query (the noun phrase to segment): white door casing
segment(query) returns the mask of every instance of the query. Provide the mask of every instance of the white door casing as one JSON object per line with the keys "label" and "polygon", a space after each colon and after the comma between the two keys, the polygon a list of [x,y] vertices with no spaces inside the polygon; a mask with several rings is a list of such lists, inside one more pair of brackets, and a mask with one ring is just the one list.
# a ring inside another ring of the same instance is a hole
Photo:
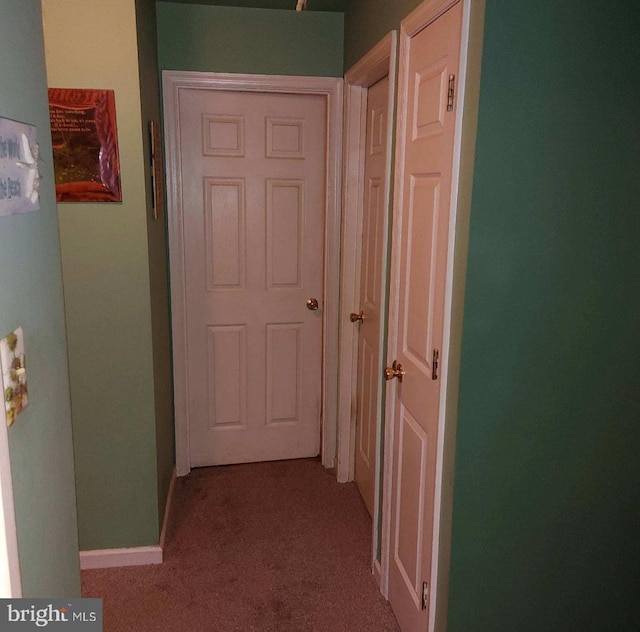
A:
{"label": "white door casing", "polygon": [[13,490],[8,438],[8,433],[5,409],[3,404],[0,415],[0,565],[0,598],[4,599],[22,597],[21,575],[20,570]]}
{"label": "white door casing", "polygon": [[[340,187],[338,149],[340,142],[340,109],[341,83],[340,79],[259,76],[253,75],[223,75],[214,73],[168,72],[163,73],[166,136],[170,263],[171,271],[176,421],[176,449],[177,471],[180,476],[188,473],[192,462],[189,437],[190,404],[188,396],[190,376],[188,359],[187,304],[188,288],[185,279],[187,261],[183,202],[183,161],[180,130],[181,94],[190,91],[214,91],[229,93],[246,93],[315,95],[322,99],[326,124],[326,147],[325,167],[326,177],[324,219],[324,295],[317,297],[322,309],[323,348],[321,352],[322,370],[322,450],[323,464],[327,467],[333,466],[335,459],[335,428],[337,320],[338,277],[337,254],[339,250],[339,208],[337,196]],[[230,341],[243,345],[241,332],[231,332]],[[284,332],[275,331],[276,337]]]}
{"label": "white door casing", "polygon": [[[383,576],[388,574],[390,600],[403,631],[434,630],[436,617],[443,465],[453,271],[462,111],[470,3],[466,1],[427,0],[401,23],[396,162],[388,350],[388,364],[397,359],[406,371],[401,384],[397,379],[388,384],[386,402],[387,427],[391,435],[385,447],[385,492],[383,514]],[[452,111],[446,111],[450,76],[455,75],[456,89]],[[439,350],[438,379],[433,380],[433,349]],[[424,583],[426,583],[426,608],[422,604]]]}

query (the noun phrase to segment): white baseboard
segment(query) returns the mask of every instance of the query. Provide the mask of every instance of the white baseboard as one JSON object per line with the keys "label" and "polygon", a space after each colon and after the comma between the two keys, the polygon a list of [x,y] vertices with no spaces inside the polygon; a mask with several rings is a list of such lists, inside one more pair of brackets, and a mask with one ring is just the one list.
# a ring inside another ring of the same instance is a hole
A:
{"label": "white baseboard", "polygon": [[171,478],[165,506],[163,521],[160,537],[160,548],[164,551],[166,533],[170,514],[170,510],[173,499],[177,473],[176,472],[176,468],[174,467]]}
{"label": "white baseboard", "polygon": [[104,568],[157,564],[161,564],[163,560],[163,555],[162,548],[158,545],[153,546],[145,546],[114,549],[107,549],[83,551],[80,552],[80,566],[81,570]]}
{"label": "white baseboard", "polygon": [[171,479],[166,501],[159,545],[112,549],[80,551],[80,566],[82,570],[131,566],[159,564],[163,563],[163,551],[170,511],[176,480],[176,471],[174,467]]}
{"label": "white baseboard", "polygon": [[379,588],[381,588],[381,567],[380,562],[376,559],[374,559],[372,573],[375,580]]}

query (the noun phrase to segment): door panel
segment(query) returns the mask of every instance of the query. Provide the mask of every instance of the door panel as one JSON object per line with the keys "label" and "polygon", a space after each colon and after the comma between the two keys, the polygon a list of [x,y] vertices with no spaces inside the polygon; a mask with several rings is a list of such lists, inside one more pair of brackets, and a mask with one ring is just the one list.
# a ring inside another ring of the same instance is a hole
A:
{"label": "door panel", "polygon": [[[322,352],[322,321],[324,222],[326,170],[326,106],[323,96],[185,89],[179,92],[181,168],[180,178],[185,246],[188,396],[191,466],[197,466],[315,456],[319,453]],[[307,298],[318,298],[320,309],[311,312],[306,305]]]}
{"label": "door panel", "polygon": [[397,503],[396,510],[397,517],[396,524],[394,558],[406,590],[413,598],[416,608],[421,608],[414,587],[419,584],[422,573],[422,554],[423,540],[421,536],[424,528],[421,518],[424,512],[425,490],[426,482],[423,475],[416,481],[415,472],[426,473],[428,440],[422,425],[402,406],[400,413],[399,433],[398,442],[400,446],[397,468],[398,492],[396,498]]}
{"label": "door panel", "polygon": [[301,363],[301,323],[267,324],[267,425],[284,424],[297,424],[300,420],[301,405],[300,400],[301,383],[300,379]]}
{"label": "door panel", "polygon": [[380,363],[381,337],[381,309],[384,298],[382,294],[384,285],[383,272],[385,258],[384,247],[384,229],[387,210],[385,206],[385,171],[387,132],[389,80],[385,77],[369,88],[367,100],[367,124],[365,142],[366,151],[364,177],[362,252],[360,275],[360,310],[364,315],[364,321],[359,324],[357,384],[356,389],[356,442],[355,479],[359,490],[371,515],[374,511],[375,480],[379,447],[376,440],[381,401]]}
{"label": "door panel", "polygon": [[267,230],[267,284],[270,289],[279,288],[300,288],[303,274],[302,266],[304,255],[302,237],[304,233],[305,199],[305,182],[301,180],[276,180],[272,179],[267,181],[267,208],[266,212]]}
{"label": "door panel", "polygon": [[244,395],[246,391],[246,375],[247,371],[246,362],[246,326],[211,326],[207,327],[208,341],[208,350],[207,365],[209,369],[208,393],[209,411],[208,423],[210,428],[221,426],[228,426],[242,427],[246,422],[246,409]]}
{"label": "door panel", "polygon": [[392,280],[391,293],[397,298],[395,346],[389,349],[389,361],[398,360],[405,372],[401,381],[395,380],[387,385],[396,391],[392,422],[393,426],[389,584],[389,598],[403,632],[424,631],[428,629],[430,603],[423,597],[430,594],[434,544],[435,491],[441,380],[434,378],[434,350],[442,351],[449,233],[449,223],[455,123],[455,106],[448,108],[449,77],[458,75],[462,14],[462,6],[459,2],[409,40],[401,61],[401,89],[405,90],[404,110],[399,129],[398,160],[404,171],[398,174],[398,194],[394,211],[394,227],[399,231],[394,240],[393,260],[396,272]]}
{"label": "door panel", "polygon": [[246,248],[245,225],[246,220],[245,197],[245,183],[243,179],[205,178],[205,251],[204,255],[207,272],[207,291],[211,292],[216,290],[229,288],[244,289],[246,282]]}

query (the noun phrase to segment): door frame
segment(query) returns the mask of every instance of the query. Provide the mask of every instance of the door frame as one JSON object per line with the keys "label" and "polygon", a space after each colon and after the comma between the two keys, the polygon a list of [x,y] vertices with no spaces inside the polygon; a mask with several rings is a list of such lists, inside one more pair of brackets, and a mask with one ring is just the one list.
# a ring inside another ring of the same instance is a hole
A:
{"label": "door frame", "polygon": [[[403,199],[403,180],[408,77],[407,68],[410,40],[454,5],[461,1],[463,11],[460,50],[460,64],[456,98],[458,103],[455,123],[447,268],[446,277],[444,329],[441,354],[440,403],[438,419],[438,435],[432,563],[429,600],[431,604],[428,631],[445,630],[448,598],[456,425],[467,252],[478,107],[485,0],[426,0],[401,21],[399,47],[398,96],[396,123],[395,169],[387,353],[389,359],[395,353],[398,333],[396,325],[399,298],[398,289],[399,262],[393,255],[399,253],[400,228],[398,218]],[[390,558],[391,500],[393,464],[394,418],[396,389],[387,389],[385,399],[384,488],[383,492],[382,527],[381,593],[387,597]]]}
{"label": "door frame", "polygon": [[327,144],[326,173],[323,314],[323,344],[321,440],[322,463],[327,468],[335,467],[336,457],[337,413],[336,409],[338,361],[338,306],[339,296],[341,157],[342,129],[342,78],[236,74],[183,71],[163,71],[163,98],[166,153],[167,209],[173,348],[173,365],[175,412],[176,470],[178,476],[184,476],[190,472],[188,384],[186,324],[186,294],[182,211],[179,193],[181,189],[181,162],[179,128],[179,91],[186,89],[314,95],[322,96],[326,101]]}
{"label": "door frame", "polygon": [[[397,31],[391,31],[345,73],[345,95],[343,201],[342,243],[350,246],[342,250],[338,414],[338,439],[337,478],[339,482],[353,481],[355,476],[356,422],[354,402],[356,397],[358,357],[358,331],[349,318],[350,312],[360,312],[359,304],[362,249],[365,152],[367,121],[367,95],[369,87],[388,75],[389,91],[387,113],[385,169],[386,192],[384,201],[385,219],[383,226],[383,261],[380,315],[380,355],[378,375],[381,379],[384,362],[384,333],[387,315],[387,279],[393,145],[393,130],[396,84]],[[372,554],[374,576],[380,583],[380,563],[377,558],[378,528],[380,511],[381,459],[378,457],[375,477]],[[376,440],[376,449],[381,455],[383,393],[378,402]]]}
{"label": "door frame", "polygon": [[21,575],[18,548],[12,477],[8,437],[8,429],[6,421],[6,412],[3,404],[0,419],[0,469],[0,598],[22,598]]}

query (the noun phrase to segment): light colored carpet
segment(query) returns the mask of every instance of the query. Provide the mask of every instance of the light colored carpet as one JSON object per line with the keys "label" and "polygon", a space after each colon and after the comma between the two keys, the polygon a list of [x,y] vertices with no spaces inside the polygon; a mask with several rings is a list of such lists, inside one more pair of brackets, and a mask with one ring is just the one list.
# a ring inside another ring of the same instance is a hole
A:
{"label": "light colored carpet", "polygon": [[354,484],[338,484],[316,459],[197,469],[177,482],[163,565],[95,570],[82,572],[83,597],[103,597],[105,632],[398,632],[399,628],[387,602],[382,597],[370,572],[371,520]]}

